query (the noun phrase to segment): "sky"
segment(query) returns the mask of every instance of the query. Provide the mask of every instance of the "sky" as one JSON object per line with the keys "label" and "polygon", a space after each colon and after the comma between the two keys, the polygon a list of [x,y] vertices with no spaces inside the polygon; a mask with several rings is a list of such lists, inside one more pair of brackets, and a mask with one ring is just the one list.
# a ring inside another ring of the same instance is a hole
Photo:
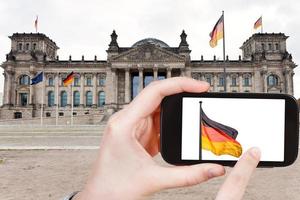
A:
{"label": "sky", "polygon": [[[222,44],[213,49],[209,45],[209,34],[224,9],[225,15],[226,52],[230,59],[237,59],[241,52],[239,48],[243,43],[247,39],[254,33],[253,24],[262,15],[264,32],[275,33],[281,32],[289,36],[287,43],[287,50],[291,53],[296,64],[300,63],[300,34],[299,23],[300,13],[297,9],[300,5],[300,1],[294,0],[287,0],[283,1],[277,0],[254,0],[250,1],[234,0],[130,0],[123,1],[119,0],[46,0],[0,0],[0,63],[5,62],[5,56],[11,49],[9,36],[16,32],[35,32],[34,21],[37,15],[39,16],[38,31],[45,34],[57,43],[59,47],[58,54],[60,59],[67,59],[70,54],[74,60],[79,60],[83,54],[86,59],[93,59],[96,54],[98,59],[105,60],[111,32],[115,29],[118,35],[118,46],[130,46],[142,38],[152,37],[162,40],[170,46],[178,46],[180,42],[180,35],[183,29],[187,34],[187,40],[190,46],[192,60],[198,60],[203,55],[205,59],[212,59],[215,54],[218,59],[222,59]],[[300,66],[294,69],[294,95],[300,99]],[[3,92],[3,70],[0,68],[0,92]]]}

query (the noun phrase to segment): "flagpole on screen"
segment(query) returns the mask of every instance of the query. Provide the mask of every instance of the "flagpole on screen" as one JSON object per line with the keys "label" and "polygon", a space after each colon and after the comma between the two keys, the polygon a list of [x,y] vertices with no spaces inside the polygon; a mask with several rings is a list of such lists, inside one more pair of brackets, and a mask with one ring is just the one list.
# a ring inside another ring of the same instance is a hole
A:
{"label": "flagpole on screen", "polygon": [[43,116],[44,102],[44,89],[45,85],[44,80],[44,71],[42,71],[42,96],[41,111],[41,127],[43,124]]}
{"label": "flagpole on screen", "polygon": [[226,70],[225,61],[226,63],[225,56],[225,24],[224,11],[222,11],[223,19],[223,64],[224,62],[223,68],[224,84],[224,92],[226,92],[226,83],[227,85],[226,81],[227,83],[226,78]]}
{"label": "flagpole on screen", "polygon": [[200,121],[199,136],[199,160],[203,159],[202,158],[202,125],[201,127],[202,119],[201,113],[202,107],[202,101],[199,101],[200,106],[199,113],[199,118],[200,116],[199,121]]}
{"label": "flagpole on screen", "polygon": [[58,90],[59,92],[59,73],[57,73],[57,75],[56,82],[57,80],[56,85],[56,127],[58,124],[58,113],[59,99],[59,95],[58,97],[59,93]]}

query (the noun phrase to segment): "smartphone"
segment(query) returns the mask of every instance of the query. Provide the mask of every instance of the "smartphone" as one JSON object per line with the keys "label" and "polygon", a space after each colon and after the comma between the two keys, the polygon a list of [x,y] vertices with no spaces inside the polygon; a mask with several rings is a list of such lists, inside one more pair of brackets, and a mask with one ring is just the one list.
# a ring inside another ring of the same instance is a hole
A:
{"label": "smartphone", "polygon": [[226,166],[233,166],[236,162],[246,150],[252,147],[258,147],[261,151],[261,160],[258,167],[281,167],[290,165],[296,160],[298,152],[299,130],[299,109],[296,99],[292,96],[285,94],[255,93],[207,93],[181,93],[165,97],[161,104],[160,142],[161,146],[161,154],[164,160],[169,163],[175,165],[188,165],[202,163],[217,163]]}

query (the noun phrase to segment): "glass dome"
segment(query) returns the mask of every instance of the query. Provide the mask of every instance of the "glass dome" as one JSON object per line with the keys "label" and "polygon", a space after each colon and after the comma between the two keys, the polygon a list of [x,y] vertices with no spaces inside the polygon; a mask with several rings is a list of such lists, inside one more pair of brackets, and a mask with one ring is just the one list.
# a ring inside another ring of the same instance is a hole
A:
{"label": "glass dome", "polygon": [[164,48],[169,47],[169,45],[162,41],[154,38],[147,38],[142,40],[141,40],[133,44],[132,47],[135,47],[146,44],[147,43],[153,44]]}

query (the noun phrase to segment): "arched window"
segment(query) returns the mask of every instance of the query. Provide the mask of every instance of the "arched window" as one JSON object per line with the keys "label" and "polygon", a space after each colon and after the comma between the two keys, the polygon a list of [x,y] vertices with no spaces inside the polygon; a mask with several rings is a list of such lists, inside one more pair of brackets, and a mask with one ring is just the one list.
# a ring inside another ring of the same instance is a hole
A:
{"label": "arched window", "polygon": [[18,50],[22,50],[22,43],[19,43],[18,46]]}
{"label": "arched window", "polygon": [[29,85],[30,83],[30,77],[27,75],[22,75],[21,77],[20,75],[19,84],[22,85]]}
{"label": "arched window", "polygon": [[101,91],[98,93],[98,106],[101,107],[105,105],[105,92]]}
{"label": "arched window", "polygon": [[65,91],[61,91],[61,102],[60,100],[61,107],[63,107],[67,106],[67,100],[68,96],[67,98],[67,92]]}
{"label": "arched window", "polygon": [[279,44],[277,42],[275,45],[275,50],[279,50]]}
{"label": "arched window", "polygon": [[223,76],[219,76],[219,86],[224,86],[224,77]]}
{"label": "arched window", "polygon": [[74,86],[79,86],[79,77],[74,77]]}
{"label": "arched window", "polygon": [[267,79],[267,82],[268,86],[277,86],[279,83],[279,79],[277,75],[272,75],[274,74],[270,75],[269,75]]}
{"label": "arched window", "polygon": [[54,84],[53,79],[52,77],[49,77],[48,81],[48,85],[51,86],[55,85]]}
{"label": "arched window", "polygon": [[86,85],[88,86],[92,86],[92,78],[91,77],[87,77],[86,80]]}
{"label": "arched window", "polygon": [[93,98],[92,93],[91,91],[87,91],[86,94],[86,106],[92,106],[92,102]]}
{"label": "arched window", "polygon": [[48,94],[48,106],[50,107],[54,106],[54,92],[53,91],[49,91]]}
{"label": "arched window", "polygon": [[233,86],[237,86],[237,77],[236,76],[232,76],[231,81],[231,85]]}
{"label": "arched window", "polygon": [[104,86],[105,84],[105,76],[103,75],[101,75],[99,79],[99,86]]}
{"label": "arched window", "polygon": [[73,103],[74,107],[78,107],[80,104],[80,95],[79,91],[74,91],[73,96]]}
{"label": "arched window", "polygon": [[268,50],[273,50],[272,45],[270,42],[268,45]]}
{"label": "arched window", "polygon": [[247,74],[243,77],[243,86],[250,86],[251,84],[251,75]]}
{"label": "arched window", "polygon": [[25,50],[29,50],[29,43],[26,43]]}
{"label": "arched window", "polygon": [[32,49],[35,50],[36,50],[36,43],[33,43]]}
{"label": "arched window", "polygon": [[262,47],[262,51],[266,50],[265,49],[265,46],[263,42],[261,45]]}

